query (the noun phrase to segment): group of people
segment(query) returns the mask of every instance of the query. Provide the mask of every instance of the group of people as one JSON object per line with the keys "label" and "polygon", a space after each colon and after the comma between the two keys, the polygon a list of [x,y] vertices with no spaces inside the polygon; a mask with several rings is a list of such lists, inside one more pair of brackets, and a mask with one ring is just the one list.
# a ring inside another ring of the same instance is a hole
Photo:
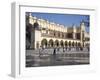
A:
{"label": "group of people", "polygon": [[[63,52],[67,51],[71,51],[73,49],[75,51],[83,51],[84,49],[88,51],[89,51],[89,47],[66,47],[64,48],[63,46]],[[59,51],[60,48],[54,48],[53,53],[53,55],[55,58],[57,53],[55,52]]]}
{"label": "group of people", "polygon": [[[62,52],[71,51],[82,51],[86,50],[89,51],[89,47],[56,47],[52,48],[53,50],[53,55],[55,56],[57,52],[61,51],[59,50],[62,49]],[[44,50],[46,49],[41,47],[41,50],[39,51],[40,55],[43,49]]]}
{"label": "group of people", "polygon": [[[89,51],[89,47],[62,47],[63,51],[63,52],[68,51],[83,51],[84,49],[88,51]],[[53,48],[58,50],[57,51],[61,50],[60,49],[59,46],[58,48]]]}

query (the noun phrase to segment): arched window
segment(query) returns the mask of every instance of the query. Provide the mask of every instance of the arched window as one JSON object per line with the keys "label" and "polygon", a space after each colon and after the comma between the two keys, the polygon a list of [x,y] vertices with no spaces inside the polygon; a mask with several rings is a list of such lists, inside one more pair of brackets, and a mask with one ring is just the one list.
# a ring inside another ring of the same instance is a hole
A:
{"label": "arched window", "polygon": [[60,32],[58,32],[58,37],[60,37]]}

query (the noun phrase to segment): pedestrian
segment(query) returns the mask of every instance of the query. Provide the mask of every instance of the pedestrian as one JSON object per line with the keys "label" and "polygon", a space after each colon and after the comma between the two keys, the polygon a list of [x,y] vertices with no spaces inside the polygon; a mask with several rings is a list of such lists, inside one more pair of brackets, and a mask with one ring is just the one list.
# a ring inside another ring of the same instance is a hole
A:
{"label": "pedestrian", "polygon": [[56,48],[54,48],[53,51],[52,62],[53,60],[52,64],[55,64],[56,58]]}
{"label": "pedestrian", "polygon": [[54,48],[53,54],[55,57],[56,53],[56,49]]}
{"label": "pedestrian", "polygon": [[65,52],[64,47],[63,48],[63,52]]}

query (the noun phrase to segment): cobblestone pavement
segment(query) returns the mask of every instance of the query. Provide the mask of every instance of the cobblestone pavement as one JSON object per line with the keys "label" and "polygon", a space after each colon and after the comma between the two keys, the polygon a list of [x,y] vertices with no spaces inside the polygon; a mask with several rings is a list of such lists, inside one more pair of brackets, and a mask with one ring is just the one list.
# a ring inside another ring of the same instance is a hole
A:
{"label": "cobblestone pavement", "polygon": [[89,64],[89,52],[87,51],[69,51],[61,52],[63,51],[56,52],[56,55],[54,55],[52,54],[52,50],[50,51],[51,50],[45,51],[47,50],[42,51],[38,50],[26,50],[26,67],[35,67],[46,66],[50,66],[65,65],[76,65],[85,64]]}

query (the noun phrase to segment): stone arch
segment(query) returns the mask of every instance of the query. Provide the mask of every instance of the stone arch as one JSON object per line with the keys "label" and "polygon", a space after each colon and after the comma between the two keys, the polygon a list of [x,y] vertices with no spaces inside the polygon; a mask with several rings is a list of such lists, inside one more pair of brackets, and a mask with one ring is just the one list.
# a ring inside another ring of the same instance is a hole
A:
{"label": "stone arch", "polygon": [[46,46],[47,48],[47,43],[48,45],[47,40],[48,39],[43,39],[41,42],[41,46],[45,48]]}
{"label": "stone arch", "polygon": [[75,45],[74,40],[72,43],[72,47],[76,46]]}
{"label": "stone arch", "polygon": [[64,47],[64,43],[62,39],[60,42],[61,47]]}
{"label": "stone arch", "polygon": [[55,44],[58,48],[59,45],[59,41],[57,40],[55,40]]}
{"label": "stone arch", "polygon": [[54,46],[54,42],[51,38],[49,41],[49,46],[52,47]]}
{"label": "stone arch", "polygon": [[78,45],[76,41],[75,44],[76,48]]}
{"label": "stone arch", "polygon": [[65,42],[65,47],[67,47],[68,46],[68,42],[66,40]]}
{"label": "stone arch", "polygon": [[69,47],[71,47],[71,41],[69,41]]}

